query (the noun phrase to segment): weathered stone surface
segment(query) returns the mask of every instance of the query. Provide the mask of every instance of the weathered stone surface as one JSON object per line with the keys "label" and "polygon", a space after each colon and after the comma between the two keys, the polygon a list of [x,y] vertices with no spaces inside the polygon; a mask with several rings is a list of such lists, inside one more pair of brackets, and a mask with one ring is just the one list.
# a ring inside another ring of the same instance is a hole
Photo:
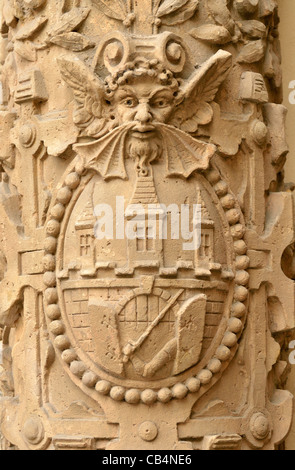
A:
{"label": "weathered stone surface", "polygon": [[204,450],[275,449],[287,436],[291,423],[293,395],[277,388],[284,369],[281,357],[282,338],[295,327],[294,306],[294,282],[283,274],[292,272],[292,253],[294,214],[292,195],[283,184],[281,174],[288,150],[284,132],[285,109],[281,104],[281,76],[277,31],[278,21],[277,4],[272,0],[190,0],[182,1],[66,0],[2,0],[1,74],[3,97],[0,114],[1,132],[5,142],[0,151],[0,324],[3,330],[3,369],[1,373],[0,418],[3,450],[148,449]]}

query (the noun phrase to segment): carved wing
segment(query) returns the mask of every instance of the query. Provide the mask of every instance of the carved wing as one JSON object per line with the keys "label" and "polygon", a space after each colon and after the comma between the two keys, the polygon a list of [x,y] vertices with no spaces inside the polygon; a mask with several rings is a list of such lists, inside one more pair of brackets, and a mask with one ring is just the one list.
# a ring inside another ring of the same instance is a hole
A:
{"label": "carved wing", "polygon": [[[163,124],[158,125],[159,133],[161,133],[166,162],[167,176],[180,176],[187,178],[195,171],[202,171],[207,169],[211,159],[216,151],[215,145],[200,141],[179,130],[174,127]],[[126,139],[132,123],[114,129],[106,135],[95,141],[88,143],[76,144],[73,148],[83,159],[85,163],[85,167],[95,171],[102,176],[106,181],[115,178],[126,179],[127,175],[125,167],[124,155]]]}
{"label": "carved wing", "polygon": [[232,55],[226,51],[220,50],[200,67],[182,87],[179,98],[179,104],[170,122],[170,124],[181,129],[186,132],[193,133],[197,131],[199,125],[205,125],[210,123],[213,117],[213,110],[209,103],[213,101],[217,93],[220,86],[225,79],[229,71],[232,64]]}
{"label": "carved wing", "polygon": [[195,171],[201,171],[206,170],[209,166],[210,161],[216,151],[216,146],[196,139],[190,136],[186,133],[171,126],[161,124],[160,131],[163,138],[163,143],[166,155],[167,176],[181,176],[187,178]]}
{"label": "carved wing", "polygon": [[98,140],[84,144],[76,144],[73,149],[84,159],[86,168],[96,171],[99,174],[106,180],[114,178],[126,179],[127,177],[124,160],[124,156],[125,140],[130,126],[120,126]]}
{"label": "carved wing", "polygon": [[78,59],[72,60],[63,58],[57,60],[60,68],[61,74],[64,80],[71,88],[74,94],[76,105],[76,110],[74,116],[74,122],[79,128],[84,129],[84,134],[93,137],[98,137],[106,123],[106,119],[103,106],[105,98],[103,82],[90,71],[83,62]]}

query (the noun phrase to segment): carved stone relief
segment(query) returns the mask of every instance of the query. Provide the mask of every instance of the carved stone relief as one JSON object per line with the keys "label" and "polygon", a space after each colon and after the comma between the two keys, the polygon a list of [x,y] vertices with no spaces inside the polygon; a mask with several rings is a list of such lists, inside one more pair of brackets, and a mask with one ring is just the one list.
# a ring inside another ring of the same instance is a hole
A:
{"label": "carved stone relief", "polygon": [[[280,356],[286,334],[295,327],[294,306],[294,282],[286,276],[290,262],[286,253],[294,241],[293,197],[281,177],[288,149],[284,133],[285,108],[281,104],[281,78],[277,3],[273,0],[1,0],[1,79],[2,83],[0,172],[0,321],[3,339],[3,364],[0,377],[0,418],[3,449],[40,450],[152,449],[199,450],[276,449],[287,436],[291,423],[293,396],[279,385],[287,365]],[[185,232],[185,215],[189,223]]]}

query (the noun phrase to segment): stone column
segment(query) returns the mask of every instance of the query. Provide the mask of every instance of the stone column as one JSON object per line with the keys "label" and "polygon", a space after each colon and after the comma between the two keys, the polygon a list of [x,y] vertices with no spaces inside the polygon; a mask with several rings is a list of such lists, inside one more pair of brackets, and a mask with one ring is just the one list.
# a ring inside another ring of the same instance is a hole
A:
{"label": "stone column", "polygon": [[2,450],[139,450],[276,450],[289,434],[294,397],[282,386],[288,370],[283,348],[290,331],[295,328],[293,275],[294,211],[291,187],[284,184],[283,170],[288,152],[284,130],[286,109],[283,105],[277,2],[268,0],[1,0],[1,66],[2,100],[0,116],[0,319],[3,341],[3,369],[0,376],[0,422]]}

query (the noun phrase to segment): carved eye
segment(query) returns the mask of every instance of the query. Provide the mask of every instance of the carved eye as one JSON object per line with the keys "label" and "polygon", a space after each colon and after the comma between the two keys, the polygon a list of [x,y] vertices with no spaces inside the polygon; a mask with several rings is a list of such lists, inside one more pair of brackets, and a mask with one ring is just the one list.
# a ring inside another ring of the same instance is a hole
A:
{"label": "carved eye", "polygon": [[123,102],[124,105],[129,108],[133,108],[133,107],[137,106],[138,103],[136,99],[132,97],[128,97],[130,98],[125,99]]}
{"label": "carved eye", "polygon": [[153,101],[152,106],[158,108],[164,108],[168,106],[170,105],[168,104],[170,104],[168,99],[164,98],[160,98]]}

